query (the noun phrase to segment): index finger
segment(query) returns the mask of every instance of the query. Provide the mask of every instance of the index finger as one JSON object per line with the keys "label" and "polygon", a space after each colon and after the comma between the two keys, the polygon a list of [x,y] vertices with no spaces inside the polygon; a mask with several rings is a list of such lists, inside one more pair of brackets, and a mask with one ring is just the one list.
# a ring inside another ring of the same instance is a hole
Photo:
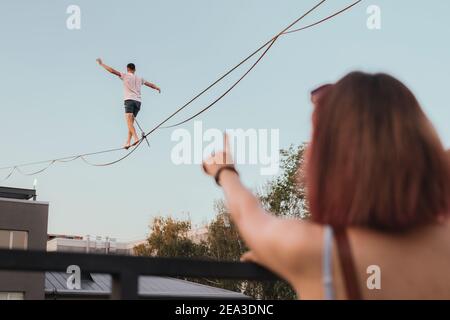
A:
{"label": "index finger", "polygon": [[225,131],[224,134],[223,138],[224,138],[223,142],[223,146],[225,153],[229,154],[229,153],[231,149],[230,147],[228,134]]}

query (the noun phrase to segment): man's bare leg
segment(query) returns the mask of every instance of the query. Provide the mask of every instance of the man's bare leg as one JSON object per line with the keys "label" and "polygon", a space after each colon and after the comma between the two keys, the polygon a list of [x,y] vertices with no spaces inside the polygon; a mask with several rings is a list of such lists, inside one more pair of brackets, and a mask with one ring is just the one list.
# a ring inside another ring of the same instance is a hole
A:
{"label": "man's bare leg", "polygon": [[125,145],[124,148],[128,149],[131,145],[131,138],[134,137],[136,143],[139,139],[137,136],[136,131],[134,127],[134,115],[131,113],[126,113],[125,115],[125,119],[127,124],[128,130],[127,140]]}
{"label": "man's bare leg", "polygon": [[140,139],[137,134],[136,130],[134,126],[135,119],[134,115],[131,115],[131,121],[132,135],[134,139],[134,143],[132,144],[137,144],[140,140]]}
{"label": "man's bare leg", "polygon": [[127,138],[126,142],[124,146],[125,149],[126,147],[126,149],[130,147],[131,143],[132,133],[131,134],[128,118],[128,113],[125,113],[125,119],[127,126],[128,131],[127,132]]}
{"label": "man's bare leg", "polygon": [[135,119],[133,114],[131,113],[126,113],[126,120],[128,128],[128,135],[126,145],[123,147],[128,148],[131,146],[131,139],[133,136],[134,140],[133,145],[134,145],[140,140],[137,135],[136,131],[134,127],[134,121]]}

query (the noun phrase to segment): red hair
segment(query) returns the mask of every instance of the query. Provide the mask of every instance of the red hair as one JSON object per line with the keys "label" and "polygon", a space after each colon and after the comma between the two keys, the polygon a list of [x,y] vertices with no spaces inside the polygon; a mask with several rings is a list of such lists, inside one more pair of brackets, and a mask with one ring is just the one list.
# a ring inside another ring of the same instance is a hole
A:
{"label": "red hair", "polygon": [[370,75],[357,72],[348,75],[322,93],[313,115],[313,135],[306,162],[306,183],[312,220],[316,222],[342,228],[353,226],[368,227],[383,230],[402,230],[438,221],[438,217],[448,217],[450,210],[450,161],[435,131],[411,91],[399,81],[388,75],[382,74]]}

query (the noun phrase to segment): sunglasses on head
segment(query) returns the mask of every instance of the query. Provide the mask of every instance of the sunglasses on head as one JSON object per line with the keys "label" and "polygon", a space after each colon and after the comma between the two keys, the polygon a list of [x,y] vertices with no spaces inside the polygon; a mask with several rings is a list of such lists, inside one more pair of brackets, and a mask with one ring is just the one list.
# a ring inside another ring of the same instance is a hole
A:
{"label": "sunglasses on head", "polygon": [[319,97],[327,91],[331,89],[333,86],[333,84],[325,84],[311,91],[311,96],[312,98]]}

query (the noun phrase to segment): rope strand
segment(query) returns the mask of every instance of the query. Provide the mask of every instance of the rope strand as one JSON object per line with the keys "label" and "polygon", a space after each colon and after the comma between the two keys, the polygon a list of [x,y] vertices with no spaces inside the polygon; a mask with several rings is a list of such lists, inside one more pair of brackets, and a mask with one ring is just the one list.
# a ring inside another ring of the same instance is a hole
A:
{"label": "rope strand", "polygon": [[[322,0],[312,8],[295,20],[276,35],[269,40],[252,53],[239,63],[217,80],[211,85],[206,89],[204,90],[185,105],[176,111],[171,115],[154,128],[151,132],[155,131],[159,128],[171,128],[186,122],[190,120],[180,122],[180,123],[165,127],[161,127],[174,116],[181,111],[188,105],[195,100],[212,87],[234,71],[258,53],[269,45],[272,46],[275,40],[285,32],[302,20],[308,15],[314,11],[328,0]],[[222,98],[208,106],[203,112],[210,108],[217,102]],[[242,78],[237,82],[239,83]]]}
{"label": "rope strand", "polygon": [[294,33],[308,29],[315,26],[323,23],[339,15],[352,8],[364,0],[359,0],[355,2],[339,11],[331,15],[327,16],[327,17],[316,22],[300,28],[284,32],[285,35],[288,34]]}
{"label": "rope strand", "polygon": [[[223,98],[237,86],[253,69],[262,59],[267,53],[273,45],[277,40],[279,38],[275,38],[270,44],[267,48],[254,64],[245,72],[243,76],[242,76],[227,90],[220,96],[210,104],[195,114],[184,120],[175,124],[168,126],[163,127],[164,129],[176,127],[185,123],[195,118],[206,111],[212,107]],[[148,133],[150,133],[159,128],[154,128],[153,130]]]}
{"label": "rope strand", "polygon": [[[358,4],[364,0],[358,0],[345,8],[314,23],[308,25],[304,27],[289,31],[287,31],[292,25],[286,29],[270,40],[256,51],[255,53],[248,57],[249,58],[253,57],[256,53],[260,51],[270,43],[277,39],[281,36],[305,30],[313,27],[323,23],[337,16],[350,9]],[[220,100],[224,97],[222,96],[217,100],[216,100],[211,104],[205,108],[195,114],[184,120],[176,123],[172,125],[164,126],[159,127],[162,129],[166,129],[175,127],[183,124],[195,118],[209,109],[213,106]],[[233,88],[243,79],[239,79],[232,87]],[[324,3],[322,2],[312,9],[313,10],[319,6]],[[293,24],[294,25],[299,22],[302,18]],[[229,91],[224,94],[226,95]],[[244,77],[247,75],[245,73]],[[253,65],[251,69],[254,67]]]}
{"label": "rope strand", "polygon": [[[174,112],[154,127],[146,134],[144,133],[138,144],[126,153],[125,155],[118,159],[107,163],[93,163],[85,158],[91,156],[115,152],[124,150],[124,148],[118,148],[70,156],[54,159],[28,163],[0,168],[0,170],[11,170],[9,174],[3,180],[9,179],[16,171],[24,175],[29,176],[38,174],[46,170],[56,163],[68,163],[80,159],[88,165],[98,167],[103,167],[113,165],[131,156],[140,146],[145,139],[154,132],[159,129],[166,128],[172,128],[183,124],[193,119],[211,108],[229,93],[246,77],[267,54],[279,37],[284,35],[305,30],[323,23],[343,13],[364,0],[359,0],[339,11],[327,17],[307,26],[289,31],[289,30],[328,0],[321,0],[319,3],[295,20],[275,36],[261,46],[221,76],[211,84]],[[220,96],[207,106],[192,116],[182,121],[172,125],[166,126],[162,126],[179,113],[237,69],[263,50],[265,50],[246,72],[231,86]],[[48,164],[46,167],[38,171],[30,173],[23,172],[20,168],[22,167],[38,165],[41,164]],[[142,129],[138,123],[139,128]]]}

